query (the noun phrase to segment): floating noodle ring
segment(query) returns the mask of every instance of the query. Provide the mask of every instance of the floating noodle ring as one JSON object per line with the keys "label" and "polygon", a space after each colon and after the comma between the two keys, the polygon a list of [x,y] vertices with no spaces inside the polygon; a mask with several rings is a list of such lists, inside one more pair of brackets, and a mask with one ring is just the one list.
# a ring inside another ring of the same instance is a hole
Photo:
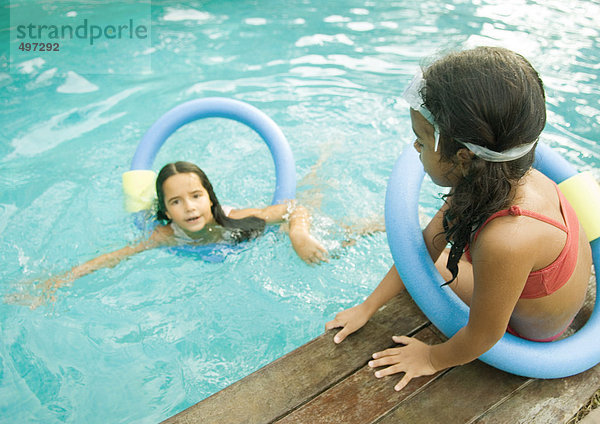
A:
{"label": "floating noodle ring", "polygon": [[[597,339],[600,332],[600,285],[598,279],[600,268],[600,189],[591,175],[578,173],[565,159],[547,146],[540,143],[537,147],[534,167],[557,183],[576,211],[590,241],[597,281],[596,303],[592,314],[585,326],[567,338],[549,343],[528,341],[507,333],[488,351],[479,358],[490,365],[513,374],[534,378],[560,378],[580,373],[600,363],[600,344]],[[394,168],[387,187],[385,207],[385,219],[388,241],[397,270],[411,296],[433,324],[449,338],[467,324],[469,309],[448,286],[442,286],[445,282],[437,270],[427,251],[419,224],[418,203],[420,188],[425,172],[414,148],[405,148]]]}

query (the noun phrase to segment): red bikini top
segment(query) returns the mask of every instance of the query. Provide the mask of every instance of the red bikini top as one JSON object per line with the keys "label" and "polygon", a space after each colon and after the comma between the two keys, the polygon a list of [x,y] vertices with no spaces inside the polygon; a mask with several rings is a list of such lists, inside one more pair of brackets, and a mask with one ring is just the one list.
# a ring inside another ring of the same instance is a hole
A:
{"label": "red bikini top", "polygon": [[[569,280],[575,269],[578,257],[579,231],[579,222],[572,207],[562,193],[555,184],[559,199],[562,215],[566,225],[538,213],[522,209],[518,206],[512,206],[508,209],[499,211],[490,216],[477,231],[474,236],[473,243],[477,238],[479,233],[487,223],[498,217],[510,215],[527,216],[544,222],[554,226],[566,232],[567,236],[566,242],[560,254],[554,262],[542,269],[530,273],[519,299],[531,299],[543,297],[557,291]],[[467,261],[472,262],[468,245],[465,251]]]}

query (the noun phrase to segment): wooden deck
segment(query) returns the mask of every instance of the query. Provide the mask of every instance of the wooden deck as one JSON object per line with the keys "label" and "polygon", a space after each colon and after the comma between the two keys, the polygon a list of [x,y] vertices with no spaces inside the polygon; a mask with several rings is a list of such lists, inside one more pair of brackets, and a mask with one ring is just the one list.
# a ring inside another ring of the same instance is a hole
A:
{"label": "wooden deck", "polygon": [[[245,423],[309,424],[316,423],[387,423],[566,423],[600,386],[600,365],[576,376],[562,379],[542,380],[515,376],[493,368],[479,361],[449,369],[432,376],[414,379],[399,393],[392,390],[400,376],[392,376],[376,379],[367,364],[372,353],[393,345],[392,335],[410,335],[431,343],[441,342],[445,338],[425,317],[407,294],[402,294],[385,305],[362,329],[339,345],[335,345],[332,340],[335,330],[324,334],[208,398],[170,418],[164,423],[222,423],[226,424]],[[577,317],[572,327],[579,328],[589,318],[594,302],[595,284],[591,284],[586,305]]]}

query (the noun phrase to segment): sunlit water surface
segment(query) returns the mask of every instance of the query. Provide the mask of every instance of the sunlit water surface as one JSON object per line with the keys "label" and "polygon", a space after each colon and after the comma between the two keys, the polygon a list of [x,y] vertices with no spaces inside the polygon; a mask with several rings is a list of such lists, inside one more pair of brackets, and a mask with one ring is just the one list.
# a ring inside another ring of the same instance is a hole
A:
{"label": "sunlit water surface", "polygon": [[[313,210],[313,231],[333,254],[330,263],[310,268],[296,257],[285,233],[271,232],[216,265],[158,250],[144,252],[114,268],[101,270],[57,291],[55,298],[34,310],[4,301],[0,305],[0,420],[7,422],[156,422],[177,413],[321,334],[325,323],[340,310],[361,301],[375,286],[392,262],[384,233],[361,237],[351,247],[341,247],[347,235],[340,225],[364,225],[381,221],[388,176],[398,155],[412,140],[407,104],[398,97],[419,66],[447,50],[483,44],[501,45],[522,52],[540,72],[547,88],[548,122],[543,138],[582,170],[591,170],[598,178],[600,117],[599,47],[600,5],[587,1],[475,1],[471,2],[277,1],[154,2],[152,6],[152,48],[135,54],[151,54],[151,73],[130,75],[76,74],[69,61],[37,56],[9,74],[7,45],[0,54],[0,101],[2,105],[0,147],[0,295],[38,294],[31,283],[63,272],[77,264],[142,237],[123,208],[120,180],[142,135],[159,116],[179,103],[204,96],[224,96],[246,101],[266,112],[284,130],[295,156],[299,199]],[[155,170],[168,161],[187,160],[197,163],[210,177],[222,203],[237,207],[264,206],[270,201],[274,183],[273,164],[265,144],[248,128],[230,121],[212,119],[189,124],[172,136],[157,155]],[[424,217],[431,216],[439,204],[439,190],[426,180],[421,207]],[[78,9],[77,3],[56,3],[62,14]],[[89,50],[73,56],[72,60],[94,60]],[[8,28],[8,8],[3,8],[4,29]]]}

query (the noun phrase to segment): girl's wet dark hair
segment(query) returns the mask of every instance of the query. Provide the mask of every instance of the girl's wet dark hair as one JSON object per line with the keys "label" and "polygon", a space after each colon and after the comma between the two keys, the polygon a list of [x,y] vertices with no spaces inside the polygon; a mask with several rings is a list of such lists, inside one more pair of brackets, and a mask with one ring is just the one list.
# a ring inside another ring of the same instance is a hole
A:
{"label": "girl's wet dark hair", "polygon": [[168,178],[176,174],[183,173],[192,173],[198,176],[202,185],[208,193],[210,200],[212,204],[211,211],[216,223],[225,228],[231,229],[233,238],[237,242],[245,241],[258,236],[263,233],[266,224],[264,220],[256,217],[248,217],[240,219],[235,219],[227,217],[222,208],[217,198],[211,183],[205,173],[198,166],[189,162],[180,161],[166,164],[160,171],[156,180],[157,206],[157,219],[164,222],[171,222],[166,215],[166,207],[164,199],[163,184]]}
{"label": "girl's wet dark hair", "polygon": [[[440,151],[442,160],[457,163],[457,151],[465,147],[456,140],[477,144],[498,152],[537,140],[546,123],[545,95],[542,81],[534,68],[523,56],[507,49],[491,47],[479,47],[474,49],[451,54],[435,62],[424,71],[425,87],[421,94],[424,106],[431,112],[440,132]],[[452,274],[451,283],[458,275],[458,262],[475,231],[494,213],[510,206],[514,195],[513,188],[532,166],[534,158],[534,148],[522,158],[507,162],[489,162],[474,156],[465,175],[446,197],[449,207],[444,215],[444,234],[451,247],[447,267]]]}

